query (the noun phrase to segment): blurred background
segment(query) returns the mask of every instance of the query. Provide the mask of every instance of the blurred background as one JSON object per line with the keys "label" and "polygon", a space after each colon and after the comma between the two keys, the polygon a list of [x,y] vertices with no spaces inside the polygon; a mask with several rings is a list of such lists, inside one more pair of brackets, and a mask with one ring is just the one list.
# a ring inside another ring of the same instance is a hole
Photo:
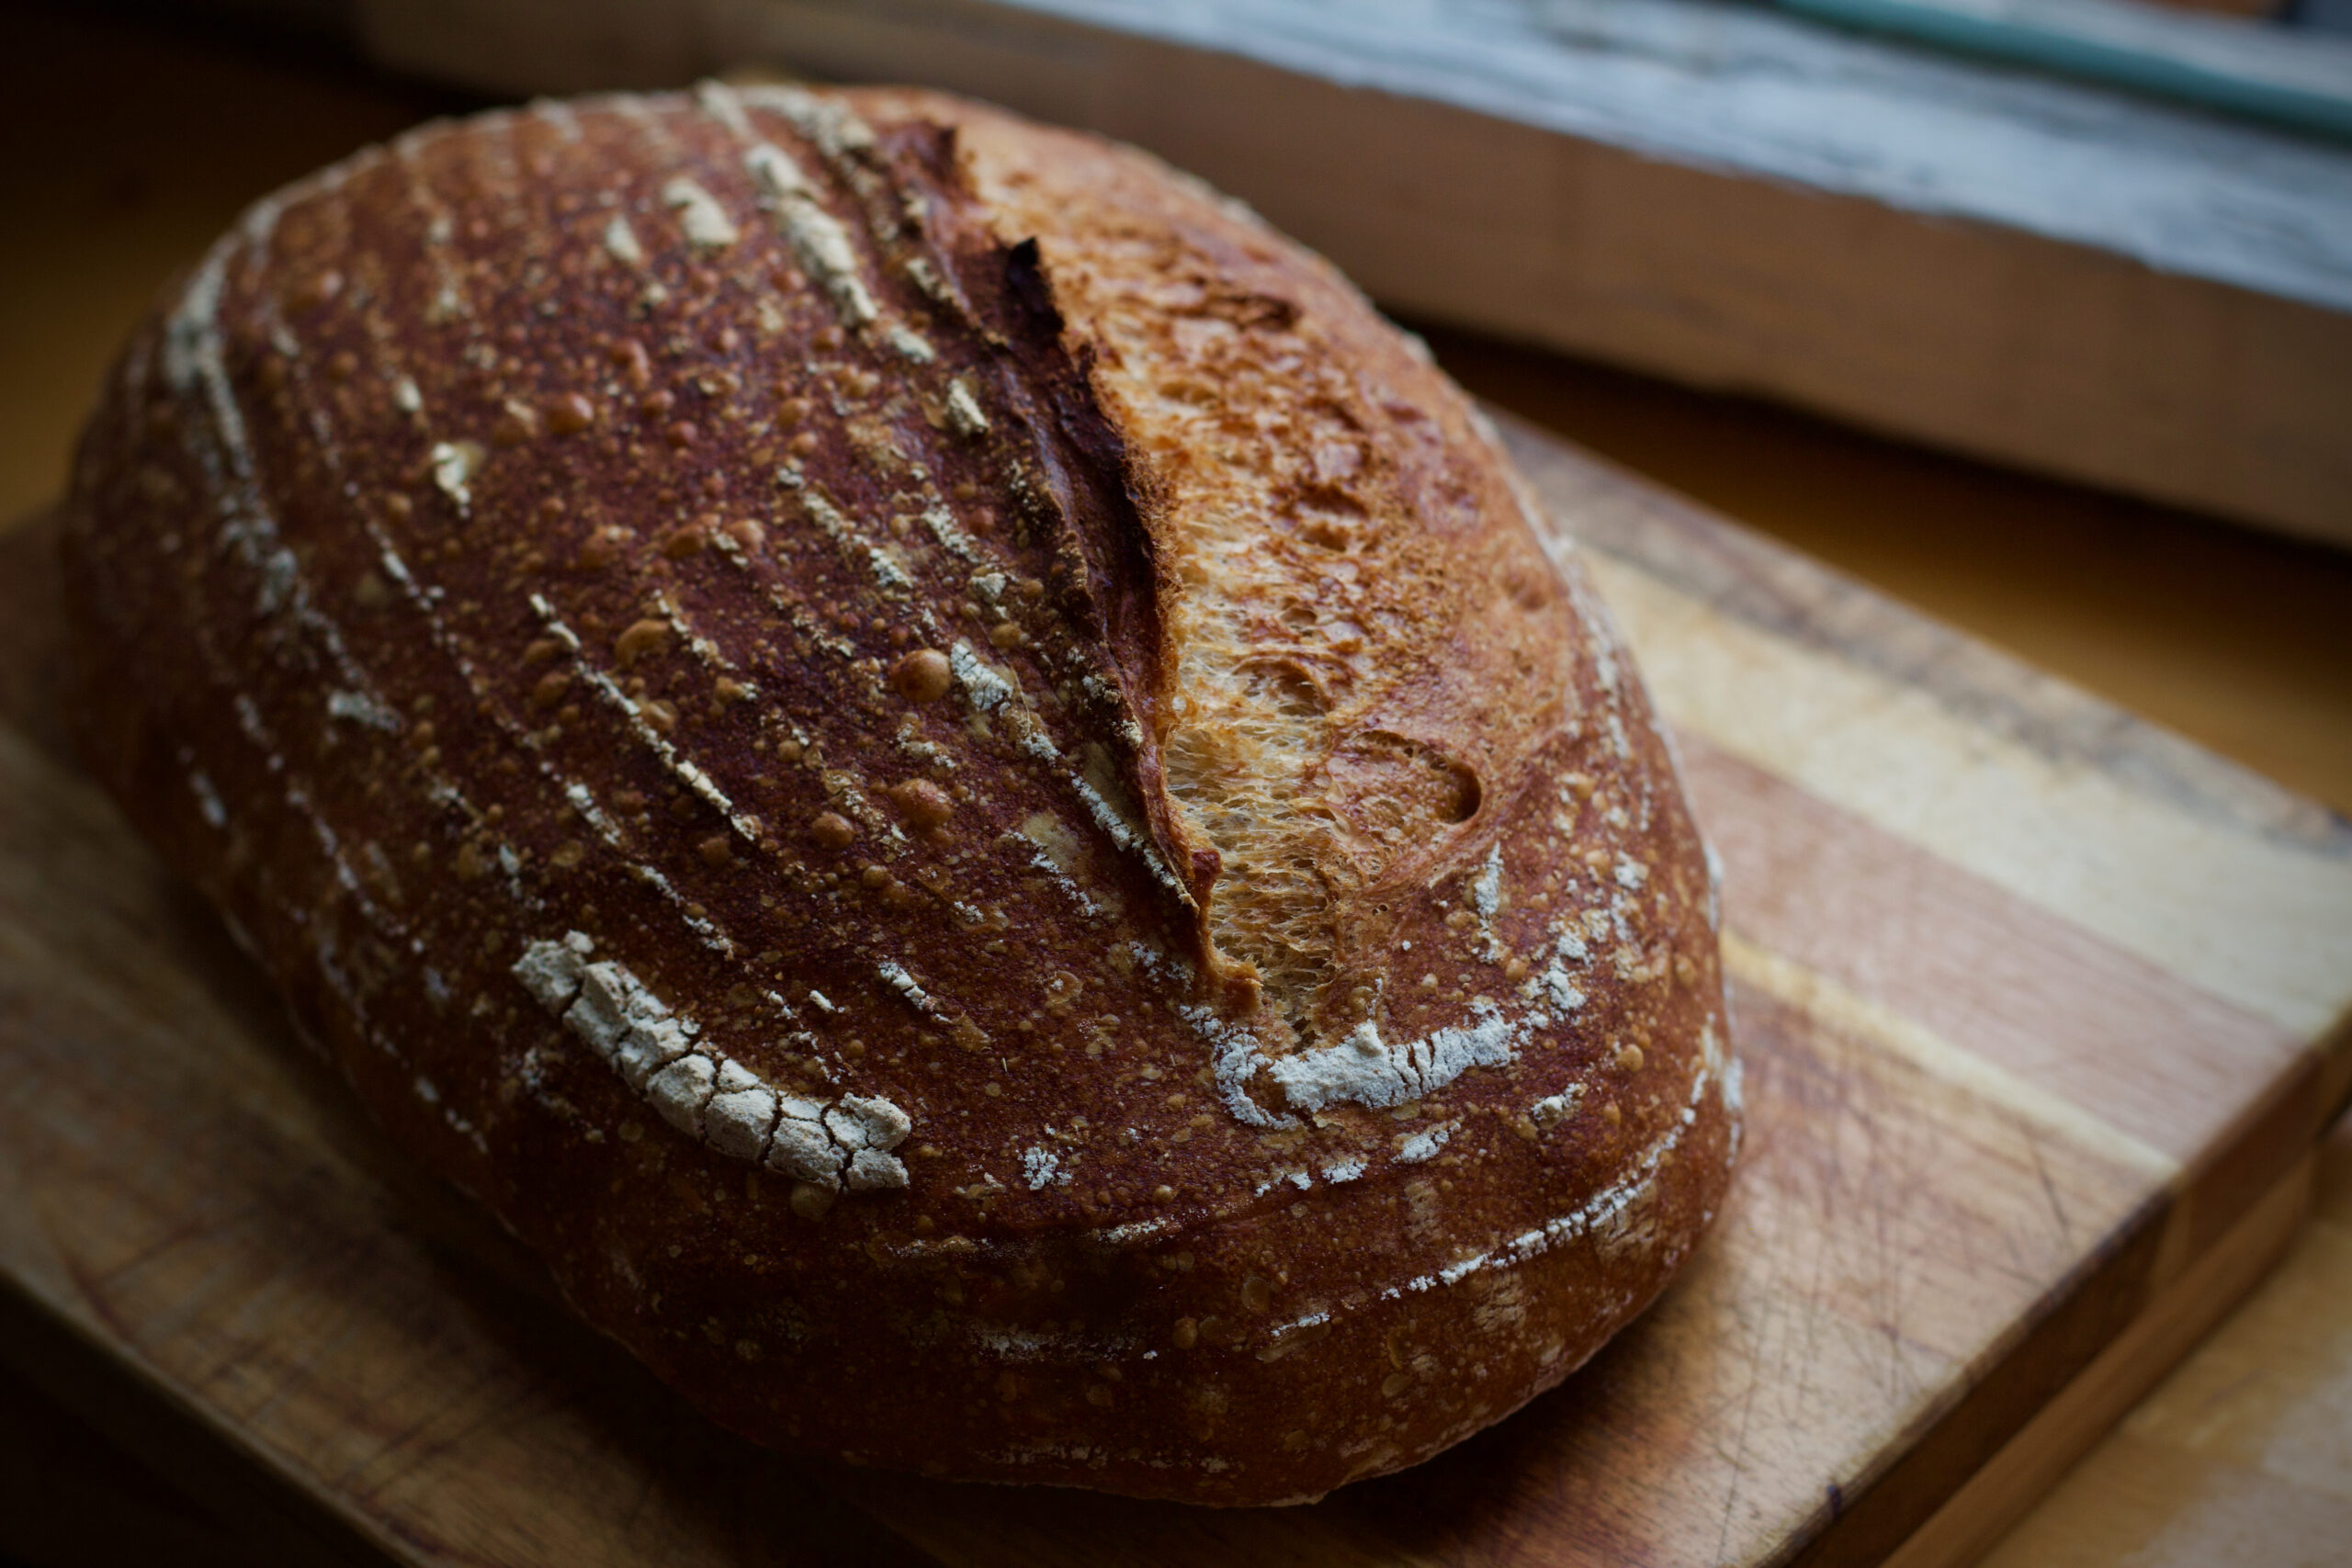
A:
{"label": "blurred background", "polygon": [[[2125,0],[1949,0],[1993,19],[1965,50],[1756,6],[1661,1],[1207,5],[785,4],[386,0],[186,0],[175,5],[6,6],[0,194],[10,218],[0,301],[0,515],[50,497],[102,367],[141,301],[255,195],[416,119],[544,91],[676,82],[740,65],[943,84],[1135,140],[1216,181],[1336,259],[1475,390],[2342,809],[2352,804],[2352,52],[2326,0],[2255,21]],[[2112,31],[2118,15],[2189,29],[2071,55],[2014,18]],[[2218,62],[2199,71],[2119,65],[2135,48]]]}
{"label": "blurred background", "polygon": [[[51,501],[108,357],[149,299],[254,197],[417,120],[543,92],[674,84],[736,68],[932,82],[1134,140],[1207,175],[1338,260],[1477,394],[2332,807],[2352,812],[2352,0],[1453,0],[1188,4],[551,0],[274,0],[51,6],[7,3],[0,21],[0,528]],[[2277,1276],[2011,1536],[2000,1562],[2352,1562],[2352,1145],[2337,1129],[2312,1229]],[[10,1375],[0,1372],[0,1549],[28,1563],[250,1560],[236,1530]]]}

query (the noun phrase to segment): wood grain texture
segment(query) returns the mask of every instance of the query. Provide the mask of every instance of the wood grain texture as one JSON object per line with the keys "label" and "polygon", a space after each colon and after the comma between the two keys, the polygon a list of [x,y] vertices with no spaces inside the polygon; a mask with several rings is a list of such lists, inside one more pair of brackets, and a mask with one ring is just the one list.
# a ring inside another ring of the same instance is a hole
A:
{"label": "wood grain texture", "polygon": [[1886,1560],[1886,1568],[1913,1568],[1977,1561],[2019,1511],[2049,1484],[2051,1476],[2081,1455],[2146,1385],[2152,1371],[2176,1362],[2290,1248],[2309,1209],[2316,1157],[2309,1156],[2274,1187],[2246,1217],[2170,1286],[1990,1461],[1942,1503],[1926,1523]]}
{"label": "wood grain texture", "polygon": [[2312,1218],[2279,1267],[2207,1341],[2132,1411],[1984,1559],[1985,1568],[2030,1568],[2047,1562],[2130,1562],[2146,1568],[2188,1568],[2221,1562],[2260,1563],[2268,1568],[2334,1568],[2352,1537],[2352,1333],[2341,1314],[2352,1293],[2352,1120],[2339,1122],[2321,1153]]}
{"label": "wood grain texture", "polygon": [[[933,1562],[1862,1561],[1893,1547],[2277,1190],[2343,1092],[2343,1046],[2294,1025],[2352,972],[2338,951],[2270,997],[2217,997],[2165,961],[2161,921],[2110,930],[2066,876],[2031,880],[1862,817],[1875,782],[1830,771],[1796,780],[1815,711],[1779,750],[1745,733],[1734,747],[1688,723],[1736,671],[1657,642],[1699,623],[1715,633],[1674,645],[1794,658],[1789,669],[1894,684],[1926,707],[1888,709],[1895,749],[1959,743],[1977,765],[1950,773],[1950,807],[2029,762],[2091,772],[2138,808],[2169,811],[2184,845],[2239,840],[2312,878],[2322,899],[2352,897],[2344,825],[1823,573],[1514,430],[1511,436],[1555,509],[1577,519],[1683,741],[1693,795],[1724,851],[1736,1005],[1749,1067],[1750,1157],[1719,1230],[1684,1280],[1586,1372],[1512,1421],[1419,1471],[1342,1492],[1317,1508],[1224,1516],[1049,1493],[931,1486],[763,1457],[705,1432],[608,1348],[565,1326],[485,1225],[404,1168],[280,1028],[241,963],[70,773],[15,735],[0,742],[0,1049],[7,1059],[0,1258],[17,1294],[197,1412],[360,1536],[409,1561],[748,1562],[785,1549],[753,1526],[786,1512]],[[2146,846],[2062,790],[2042,795],[2047,849],[2134,876]],[[2177,1029],[2134,992],[2149,987],[2188,1010]],[[1816,857],[1845,870],[1838,886],[1803,881]],[[2139,1087],[2119,1100],[2086,1061]]]}

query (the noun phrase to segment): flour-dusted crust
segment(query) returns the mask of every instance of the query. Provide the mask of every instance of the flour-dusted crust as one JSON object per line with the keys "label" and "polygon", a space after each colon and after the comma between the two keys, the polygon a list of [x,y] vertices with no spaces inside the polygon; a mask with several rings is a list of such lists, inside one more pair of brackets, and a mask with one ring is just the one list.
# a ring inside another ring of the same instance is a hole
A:
{"label": "flour-dusted crust", "polygon": [[1335,275],[1238,208],[1136,153],[922,93],[707,87],[695,95],[546,105],[423,130],[261,203],[136,337],[83,446],[65,535],[87,757],[171,861],[203,886],[395,1137],[484,1201],[543,1257],[570,1300],[718,1420],[760,1441],[893,1467],[1238,1505],[1301,1498],[1426,1458],[1558,1382],[1657,1293],[1713,1213],[1738,1139],[1709,870],[1660,729],[1575,561],[1545,558],[1507,466],[1459,393]]}

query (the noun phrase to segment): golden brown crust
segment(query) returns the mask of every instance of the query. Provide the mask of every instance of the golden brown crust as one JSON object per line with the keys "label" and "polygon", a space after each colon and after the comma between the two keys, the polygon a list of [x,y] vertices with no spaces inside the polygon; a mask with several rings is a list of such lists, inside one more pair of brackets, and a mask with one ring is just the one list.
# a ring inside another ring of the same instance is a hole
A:
{"label": "golden brown crust", "polygon": [[1239,1505],[1295,1498],[1419,1461],[1555,1383],[1657,1293],[1713,1212],[1737,1137],[1705,861],[1645,697],[1572,564],[1555,571],[1522,521],[1507,468],[1456,392],[1319,262],[1143,156],[922,93],[713,89],[486,116],[369,152],[260,206],[136,338],[84,444],[65,534],[87,756],[139,824],[211,896],[396,1137],[487,1203],[543,1257],[571,1300],[721,1421],[762,1441],[897,1467]]}
{"label": "golden brown crust", "polygon": [[1185,841],[1217,851],[1222,869],[1208,922],[1226,958],[1250,965],[1277,995],[1274,1008],[1309,1039],[1339,1039],[1367,1019],[1391,958],[1385,936],[1363,910],[1439,873],[1489,782],[1527,777],[1533,751],[1567,721],[1576,624],[1556,610],[1560,584],[1528,530],[1516,525],[1507,474],[1473,427],[1471,410],[1337,276],[1239,209],[1175,180],[1139,153],[986,116],[964,127],[965,165],[998,233],[1045,238],[1055,295],[1125,443],[1164,571],[1170,696],[1158,737]]}

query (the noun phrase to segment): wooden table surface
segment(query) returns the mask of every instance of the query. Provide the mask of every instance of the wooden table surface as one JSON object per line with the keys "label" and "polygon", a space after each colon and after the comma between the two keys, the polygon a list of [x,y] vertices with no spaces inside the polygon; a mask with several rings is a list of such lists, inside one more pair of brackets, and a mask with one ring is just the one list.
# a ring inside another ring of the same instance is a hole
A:
{"label": "wooden table surface", "polygon": [[[1440,355],[1469,388],[2338,808],[2352,812],[2352,559],[2113,499],[1887,445],[1801,417],[1433,331]],[[368,77],[326,51],[6,8],[0,12],[0,527],[57,491],[74,429],[108,356],[147,296],[255,195],[358,144],[462,102]],[[2313,1221],[2279,1269],[1993,1551],[1992,1563],[2352,1563],[2352,1134],[2341,1124],[2324,1152]],[[153,1474],[22,1383],[0,1374],[0,1551],[36,1565],[147,1561],[163,1550],[187,1562],[254,1561],[254,1546],[172,1477]]]}

